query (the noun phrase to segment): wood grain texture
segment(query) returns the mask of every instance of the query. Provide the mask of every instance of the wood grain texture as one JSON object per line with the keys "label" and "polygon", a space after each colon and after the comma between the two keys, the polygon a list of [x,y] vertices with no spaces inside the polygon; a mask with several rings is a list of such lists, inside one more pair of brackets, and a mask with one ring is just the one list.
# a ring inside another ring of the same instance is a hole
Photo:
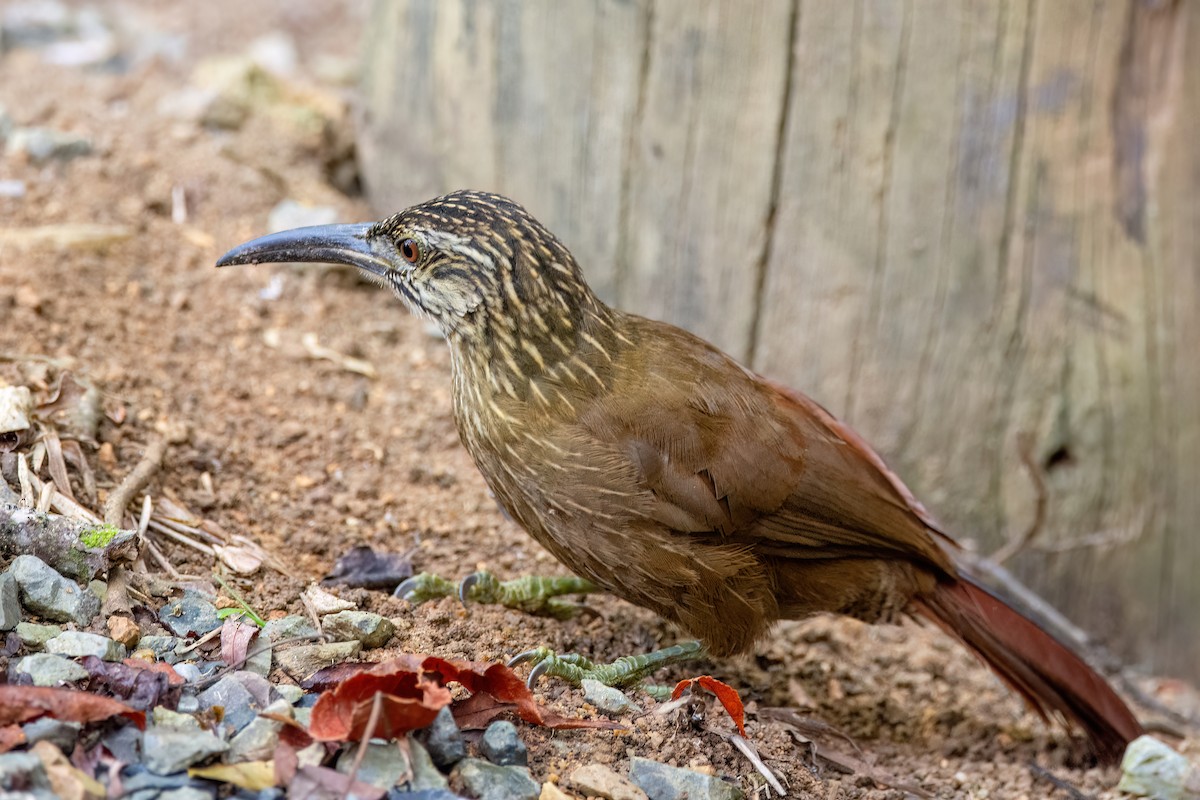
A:
{"label": "wood grain texture", "polygon": [[[380,1],[372,28],[362,141],[367,184],[381,213],[465,185],[510,193],[561,235],[606,300],[698,331],[769,375],[807,392],[864,433],[953,533],[989,552],[1026,528],[1033,516],[1038,480],[1047,487],[1047,517],[1037,540],[1012,562],[1022,577],[1126,656],[1170,672],[1200,677],[1200,535],[1200,237],[1200,13],[1185,0],[859,0],[855,2],[628,0],[506,2],[502,0]],[[1038,478],[1022,465],[1017,441],[1030,439]]]}

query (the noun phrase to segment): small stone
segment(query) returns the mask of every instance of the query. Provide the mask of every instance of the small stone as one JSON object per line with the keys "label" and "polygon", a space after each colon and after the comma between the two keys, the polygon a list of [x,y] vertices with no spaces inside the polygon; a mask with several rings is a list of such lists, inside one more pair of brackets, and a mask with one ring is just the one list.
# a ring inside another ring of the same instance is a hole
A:
{"label": "small stone", "polygon": [[155,726],[146,730],[143,739],[143,752],[144,762],[149,770],[159,775],[167,775],[181,771],[212,756],[225,752],[230,746],[209,732],[182,731],[166,729]]}
{"label": "small stone", "polygon": [[632,701],[620,690],[609,686],[599,681],[584,678],[581,683],[584,693],[584,700],[592,704],[597,710],[610,716],[615,716],[630,713],[638,713],[642,711],[641,707]]}
{"label": "small stone", "polygon": [[81,680],[89,676],[86,669],[72,660],[59,655],[44,653],[38,653],[21,658],[15,665],[16,674],[28,674],[32,679],[34,686],[51,687]]}
{"label": "small stone", "polygon": [[465,742],[449,708],[444,706],[439,712],[430,726],[426,746],[433,763],[443,770],[449,769],[466,756]]}
{"label": "small stone", "polygon": [[47,716],[36,719],[21,726],[28,745],[31,746],[40,741],[46,741],[55,746],[63,752],[69,753],[73,751],[82,726],[79,722],[61,721]]}
{"label": "small stone", "polygon": [[34,649],[41,649],[48,640],[61,634],[63,629],[59,626],[26,622],[19,622],[14,630],[25,648]]}
{"label": "small stone", "polygon": [[191,684],[202,680],[203,676],[197,664],[193,662],[179,663],[174,665],[174,669],[179,676],[183,678],[186,683]]}
{"label": "small stone", "polygon": [[160,729],[182,731],[201,731],[201,726],[198,720],[190,714],[171,710],[163,706],[156,706],[151,713],[152,724]]}
{"label": "small stone", "polygon": [[316,637],[318,633],[306,616],[290,615],[282,618],[268,621],[262,630],[262,635],[273,642],[302,637]]}
{"label": "small stone", "polygon": [[0,796],[28,798],[55,798],[42,761],[36,754],[28,752],[8,752],[0,756]]}
{"label": "small stone", "polygon": [[[124,725],[110,730],[103,734],[100,741],[116,760],[128,764],[140,763],[143,732],[133,725]],[[125,790],[129,791],[130,787],[126,785]]]}
{"label": "small stone", "polygon": [[[269,760],[272,756],[279,739],[279,733],[283,723],[257,715],[249,724],[233,737],[225,760],[229,763],[237,763],[256,760]],[[263,709],[265,713],[277,714],[292,717],[292,711],[289,703],[281,698]]]}
{"label": "small stone", "polygon": [[480,751],[491,763],[501,766],[526,766],[528,762],[528,753],[526,745],[520,740],[515,724],[501,719],[490,724],[485,731],[480,741]]}
{"label": "small stone", "polygon": [[[355,604],[340,598],[323,589],[315,584],[311,584],[301,593],[319,617],[343,611],[353,610],[356,608]],[[319,223],[306,222],[302,225],[325,224]],[[294,227],[290,224],[288,228]]]}
{"label": "small stone", "polygon": [[0,572],[0,631],[9,631],[15,629],[20,622],[20,613],[19,592],[16,578],[11,571]]}
{"label": "small stone", "polygon": [[360,653],[362,646],[359,641],[353,641],[283,648],[275,654],[275,662],[288,674],[297,678],[306,678],[322,668],[354,658]]}
{"label": "small stone", "polygon": [[243,670],[260,676],[265,679],[270,673],[273,661],[273,648],[261,647],[265,642],[260,635],[254,642],[251,647],[252,654],[248,655],[243,665]]}
{"label": "small stone", "polygon": [[628,779],[604,765],[593,763],[575,769],[569,776],[569,781],[585,796],[605,798],[609,800],[647,800],[647,795]]}
{"label": "small stone", "polygon": [[456,771],[463,784],[471,795],[482,800],[538,800],[541,786],[530,776],[528,769],[517,766],[499,766],[476,758],[465,758],[457,764]]}
{"label": "small stone", "polygon": [[340,640],[359,640],[367,649],[382,647],[390,640],[395,631],[395,625],[388,619],[376,613],[353,610],[349,610],[327,615],[322,618],[322,624],[326,633]]}
{"label": "small stone", "polygon": [[123,645],[128,649],[132,649],[138,645],[142,637],[140,627],[129,617],[119,614],[115,614],[107,619],[106,624],[110,637]]}
{"label": "small stone", "polygon": [[290,704],[294,704],[300,700],[304,695],[304,691],[302,687],[292,684],[278,684],[273,687],[279,696]]}
{"label": "small stone", "polygon": [[21,601],[24,607],[38,615],[59,622],[71,622],[83,626],[89,624],[98,612],[101,605],[95,595],[81,587],[73,581],[63,577],[39,558],[29,555],[21,555],[13,560],[10,570],[18,582]]}
{"label": "small stone", "polygon": [[177,636],[183,637],[204,635],[219,627],[222,623],[218,616],[216,606],[200,593],[190,589],[185,589],[182,598],[166,603],[159,612],[159,619],[165,627]]}
{"label": "small stone", "polygon": [[[395,743],[368,743],[355,779],[384,789],[396,786],[401,778],[409,772],[409,764],[403,753]],[[358,756],[361,743],[353,747],[346,748],[339,756],[335,768],[343,774],[349,774]]]}
{"label": "small stone", "polygon": [[178,712],[185,714],[194,714],[200,712],[200,706],[199,701],[195,695],[189,694],[183,694],[178,701],[176,708]]}
{"label": "small stone", "polygon": [[177,651],[178,648],[185,645],[185,640],[175,636],[153,635],[144,635],[138,640],[137,647],[141,649],[147,649],[153,652],[156,659],[173,665],[180,661],[180,656]]}
{"label": "small stone", "polygon": [[128,655],[125,646],[107,637],[91,633],[76,631],[65,631],[58,636],[46,642],[45,647],[47,652],[74,658],[93,656],[106,661],[121,661]]}
{"label": "small stone", "polygon": [[574,796],[565,792],[556,785],[547,781],[542,784],[541,792],[539,796],[539,800],[575,800]]}
{"label": "small stone", "polygon": [[447,789],[438,789],[408,790],[400,788],[391,788],[385,796],[387,800],[467,800]]}
{"label": "small stone", "polygon": [[51,160],[66,161],[92,152],[92,142],[85,137],[41,127],[24,127],[13,130],[7,140],[7,152],[11,155],[24,155],[37,164]]}
{"label": "small stone", "polygon": [[257,712],[254,696],[242,683],[231,676],[226,676],[198,695],[198,700],[202,709],[221,707],[223,711],[223,722],[235,731],[240,731],[256,718]]}
{"label": "small stone", "polygon": [[448,789],[448,779],[435,766],[427,749],[415,739],[409,738],[409,747],[411,758],[411,766],[413,775],[408,785],[409,791],[414,792]]}
{"label": "small stone", "polygon": [[[1121,765],[1122,774],[1117,789],[1130,794],[1162,800],[1181,800],[1187,797],[1194,797],[1193,790],[1200,789],[1200,768],[1193,768],[1186,757],[1152,736],[1143,734],[1127,746]],[[1196,786],[1188,786],[1194,781]],[[1192,772],[1192,781],[1188,780]]]}
{"label": "small stone", "polygon": [[688,769],[679,768],[635,756],[630,759],[629,779],[641,789],[652,800],[744,800],[745,796],[740,788],[723,780]]}
{"label": "small stone", "polygon": [[157,800],[214,800],[215,792],[207,788],[203,788],[192,786],[184,786],[179,788],[163,791],[157,795]]}
{"label": "small stone", "polygon": [[107,596],[108,588],[107,582],[97,579],[93,579],[88,582],[87,587],[97,598],[103,606]]}

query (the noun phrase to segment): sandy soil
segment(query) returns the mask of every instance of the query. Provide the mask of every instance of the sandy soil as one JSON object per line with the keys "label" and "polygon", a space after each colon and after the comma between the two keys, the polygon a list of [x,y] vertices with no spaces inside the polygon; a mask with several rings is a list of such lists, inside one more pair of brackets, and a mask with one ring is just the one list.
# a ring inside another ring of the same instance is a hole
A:
{"label": "sandy soil", "polygon": [[[343,221],[372,219],[366,203],[331,186],[327,164],[338,157],[337,137],[270,103],[256,109],[235,129],[212,129],[170,111],[170,102],[195,83],[197,64],[213,56],[242,54],[255,37],[282,29],[299,43],[300,69],[286,84],[321,108],[352,90],[315,76],[337,60],[353,63],[366,2],[255,2],[218,1],[203,3],[138,2],[105,5],[106,12],[144,41],[146,31],[185,43],[181,52],[134,62],[129,70],[49,66],[36,49],[16,48],[0,57],[0,99],[18,125],[40,125],[89,136],[96,151],[67,163],[36,164],[11,155],[0,163],[0,177],[26,181],[25,197],[0,199],[0,226],[8,230],[68,222],[126,226],[133,236],[101,246],[0,243],[0,354],[62,358],[103,390],[106,411],[127,413],[123,425],[104,420],[100,438],[114,447],[115,467],[88,451],[104,495],[134,463],[161,424],[187,424],[190,440],[172,450],[152,490],[172,493],[228,530],[249,536],[286,561],[288,575],[266,572],[232,581],[262,614],[300,611],[299,592],[354,544],[401,551],[417,543],[416,567],[457,579],[484,566],[504,576],[561,571],[553,559],[499,512],[454,432],[447,349],[392,297],[342,271],[263,266],[215,270],[212,262],[225,248],[266,231],[267,212],[284,198],[334,206]],[[1068,797],[1036,773],[1047,770],[1086,794],[1114,798],[1117,770],[1091,769],[1064,732],[1033,717],[984,669],[940,633],[916,627],[872,628],[839,619],[786,625],[752,657],[697,665],[737,687],[749,704],[749,737],[796,798],[901,798],[905,784],[939,797]],[[564,622],[444,601],[414,608],[383,593],[357,590],[347,596],[402,623],[394,648],[482,660],[500,659],[539,643],[605,658],[670,643],[680,636],[653,615],[604,595],[588,600],[594,613]],[[762,788],[762,779],[728,741],[729,720],[711,709],[639,716],[624,733],[524,729],[535,777],[564,776],[577,764],[597,761],[622,770],[631,754],[735,776],[748,791]],[[367,360],[379,371],[375,380],[305,354],[305,335],[338,352]],[[758,712],[786,706],[845,735],[803,733]],[[562,713],[593,713],[575,689],[546,683],[538,691]],[[810,738],[862,760],[849,772],[814,757]],[[1195,702],[1180,683],[1145,680],[1141,686],[1173,703]],[[180,569],[206,575],[214,564],[170,545],[166,553]],[[0,363],[0,378],[19,383],[36,365],[20,360]],[[186,200],[186,220],[172,219],[173,192]]]}

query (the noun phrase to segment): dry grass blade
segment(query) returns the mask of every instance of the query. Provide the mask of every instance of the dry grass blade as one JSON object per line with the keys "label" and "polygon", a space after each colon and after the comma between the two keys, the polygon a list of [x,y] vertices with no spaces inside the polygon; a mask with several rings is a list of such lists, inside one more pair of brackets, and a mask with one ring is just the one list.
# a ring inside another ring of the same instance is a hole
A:
{"label": "dry grass blade", "polygon": [[212,547],[206,544],[196,541],[188,536],[174,530],[156,519],[152,518],[149,524],[149,528],[157,532],[178,543],[192,548],[211,557],[216,557],[216,552]]}
{"label": "dry grass blade", "polygon": [[65,459],[63,453],[62,443],[56,431],[50,430],[43,433],[43,440],[46,445],[49,471],[54,482],[55,488],[72,501],[76,501],[71,489]]}
{"label": "dry grass blade", "polygon": [[778,779],[762,760],[757,751],[751,743],[739,734],[729,734],[729,738],[733,745],[744,755],[767,782],[780,796],[786,796],[786,791]]}

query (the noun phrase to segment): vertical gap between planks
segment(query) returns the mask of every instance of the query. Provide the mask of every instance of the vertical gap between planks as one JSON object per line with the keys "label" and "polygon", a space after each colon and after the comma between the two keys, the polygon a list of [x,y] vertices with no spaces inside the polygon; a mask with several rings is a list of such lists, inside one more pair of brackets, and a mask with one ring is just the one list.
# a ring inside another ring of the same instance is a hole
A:
{"label": "vertical gap between planks", "polygon": [[629,244],[629,236],[631,228],[633,175],[636,160],[636,149],[644,118],[653,36],[655,13],[655,0],[646,0],[642,18],[642,50],[639,69],[634,113],[629,126],[621,174],[621,184],[619,192],[618,240],[614,253],[616,260],[613,271],[613,301],[620,307],[627,306],[632,253]]}
{"label": "vertical gap between planks", "polygon": [[793,80],[796,57],[795,51],[798,39],[801,0],[792,0],[789,18],[789,25],[780,117],[779,118],[768,209],[765,221],[762,246],[756,265],[755,282],[748,337],[744,347],[745,362],[756,369],[756,358],[762,330],[763,307],[767,273],[774,249],[775,229],[782,184],[785,144],[790,123]]}

